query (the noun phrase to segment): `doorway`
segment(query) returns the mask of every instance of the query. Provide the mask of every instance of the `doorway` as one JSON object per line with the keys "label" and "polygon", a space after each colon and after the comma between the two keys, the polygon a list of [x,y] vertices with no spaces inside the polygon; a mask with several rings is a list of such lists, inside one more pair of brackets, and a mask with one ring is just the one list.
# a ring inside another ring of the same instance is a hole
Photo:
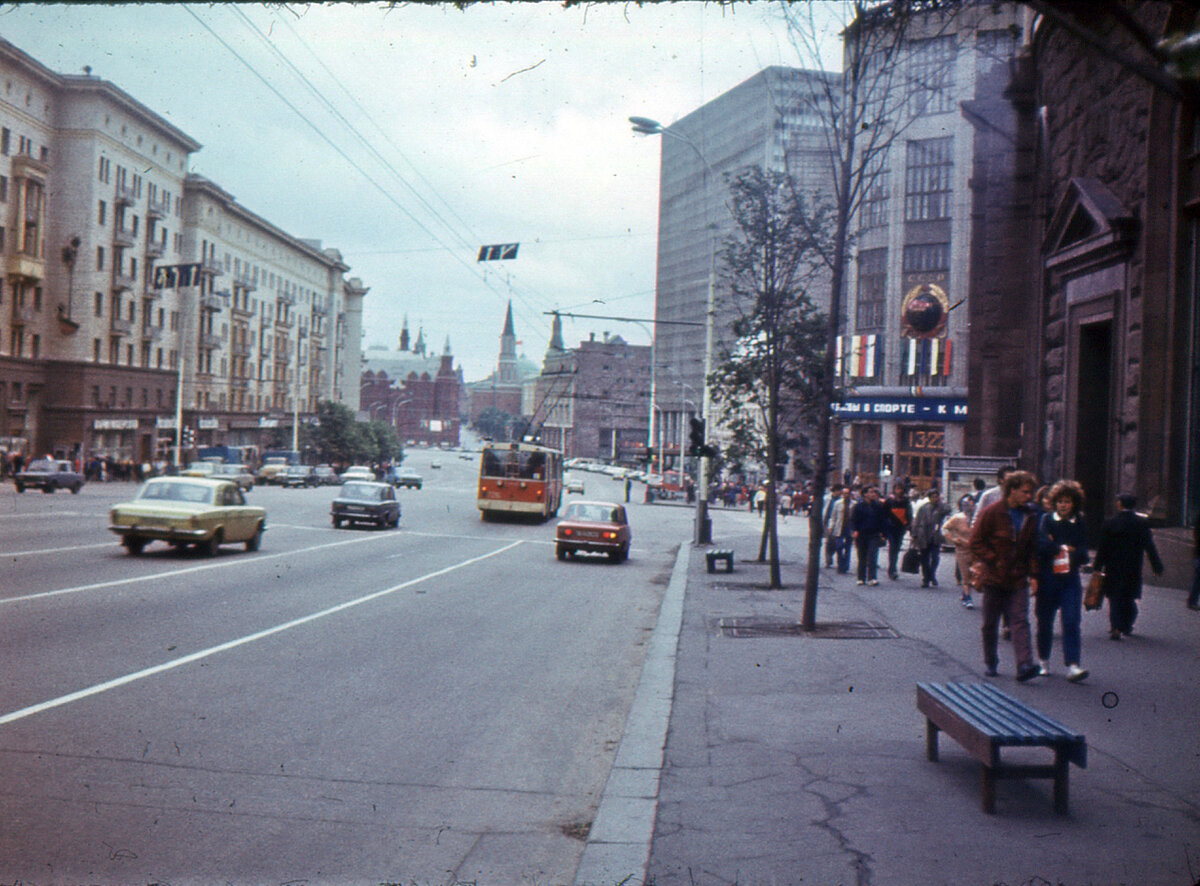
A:
{"label": "doorway", "polygon": [[1085,494],[1085,514],[1091,540],[1096,540],[1107,509],[1116,492],[1109,488],[1112,429],[1112,319],[1080,325],[1078,335],[1077,386],[1075,392],[1076,413],[1074,451],[1075,478],[1083,487]]}

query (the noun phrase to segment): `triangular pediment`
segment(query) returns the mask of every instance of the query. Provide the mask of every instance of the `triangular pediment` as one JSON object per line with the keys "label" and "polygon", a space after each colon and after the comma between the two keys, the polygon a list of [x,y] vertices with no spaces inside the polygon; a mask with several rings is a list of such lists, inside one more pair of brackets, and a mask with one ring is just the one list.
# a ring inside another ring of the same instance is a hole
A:
{"label": "triangular pediment", "polygon": [[1071,180],[1049,223],[1043,243],[1043,251],[1052,262],[1057,258],[1078,257],[1096,250],[1124,248],[1132,241],[1136,231],[1136,218],[1102,182],[1094,178],[1080,177]]}

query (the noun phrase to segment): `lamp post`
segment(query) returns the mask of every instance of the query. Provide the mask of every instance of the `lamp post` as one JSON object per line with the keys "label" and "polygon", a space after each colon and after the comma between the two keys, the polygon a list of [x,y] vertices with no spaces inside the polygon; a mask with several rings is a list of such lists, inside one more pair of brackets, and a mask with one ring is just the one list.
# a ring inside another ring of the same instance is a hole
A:
{"label": "lamp post", "polygon": [[293,399],[293,415],[292,444],[291,448],[293,452],[299,452],[298,441],[299,411],[301,368],[301,346],[306,334],[303,328],[297,325],[296,361],[295,376],[295,387]]}
{"label": "lamp post", "polygon": [[[710,457],[707,453],[708,445],[708,418],[711,407],[711,396],[709,380],[712,370],[715,274],[715,250],[714,233],[709,217],[709,186],[712,170],[704,154],[691,138],[670,128],[651,118],[634,116],[628,118],[635,132],[647,135],[660,135],[674,138],[685,143],[694,151],[703,168],[703,179],[704,225],[709,237],[709,269],[705,318],[704,378],[703,382],[702,415],[704,422],[704,443],[706,451],[700,458],[695,526],[695,544],[711,544],[711,526],[708,514],[708,497]],[[681,465],[683,460],[683,425],[681,412],[680,433]]]}

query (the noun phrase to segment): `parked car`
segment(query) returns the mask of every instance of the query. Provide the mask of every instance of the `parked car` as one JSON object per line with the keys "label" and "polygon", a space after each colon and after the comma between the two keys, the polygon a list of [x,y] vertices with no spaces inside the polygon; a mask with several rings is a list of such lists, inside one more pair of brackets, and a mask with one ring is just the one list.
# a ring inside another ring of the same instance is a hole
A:
{"label": "parked car", "polygon": [[359,480],[372,481],[376,480],[375,473],[371,468],[366,466],[357,465],[348,467],[340,476],[340,480],[344,483],[353,480]]}
{"label": "parked car", "polygon": [[619,563],[627,560],[631,539],[631,533],[624,507],[616,503],[593,501],[578,501],[570,503],[563,517],[556,526],[556,556],[561,561],[580,552],[605,554],[614,562]]}
{"label": "parked car", "polygon": [[210,477],[213,475],[220,463],[219,461],[203,460],[189,463],[186,468],[179,473],[183,476],[198,477]]}
{"label": "parked car", "polygon": [[421,489],[423,484],[423,480],[422,476],[412,468],[394,467],[385,475],[385,481],[390,483],[397,488],[401,487]]}
{"label": "parked car", "polygon": [[326,464],[321,464],[314,467],[310,473],[310,484],[315,486],[328,485],[339,485],[341,482],[340,478],[331,466]]}
{"label": "parked car", "polygon": [[314,468],[304,465],[288,465],[284,471],[275,474],[275,482],[285,488],[314,486],[318,484],[312,474]]}
{"label": "parked car", "polygon": [[45,493],[52,493],[60,488],[68,489],[76,495],[85,482],[84,477],[73,469],[72,463],[66,460],[44,459],[35,459],[14,477],[15,490],[20,494],[28,488],[40,488]]}
{"label": "parked car", "polygon": [[247,466],[243,464],[231,464],[223,463],[215,466],[210,476],[214,478],[234,480],[244,492],[252,489],[255,481]]}
{"label": "parked car", "polygon": [[564,485],[567,492],[572,493],[585,494],[585,484],[582,478],[569,474],[564,477]]}
{"label": "parked car", "polygon": [[256,478],[259,483],[266,484],[278,483],[280,474],[289,466],[289,458],[280,456],[266,457],[256,474]]}
{"label": "parked car", "polygon": [[331,505],[332,526],[339,529],[342,524],[369,523],[382,527],[397,527],[401,514],[400,504],[394,488],[391,484],[381,482],[353,480],[344,484]]}
{"label": "parked car", "polygon": [[192,545],[212,556],[222,544],[243,543],[247,551],[258,551],[266,525],[266,512],[264,508],[247,504],[242,491],[233,480],[179,476],[154,478],[144,483],[133,501],[117,504],[111,508],[109,529],[121,538],[121,542],[132,556],[140,554],[148,542],[163,540],[177,549]]}

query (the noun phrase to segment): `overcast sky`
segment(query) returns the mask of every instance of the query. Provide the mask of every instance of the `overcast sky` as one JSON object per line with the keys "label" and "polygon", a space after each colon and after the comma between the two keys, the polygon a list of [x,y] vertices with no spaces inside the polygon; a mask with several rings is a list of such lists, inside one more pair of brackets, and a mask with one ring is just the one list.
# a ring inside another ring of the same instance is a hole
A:
{"label": "overcast sky", "polygon": [[[658,139],[632,134],[626,118],[641,114],[669,124],[772,64],[799,65],[776,4],[604,3],[567,7],[557,2],[454,6],[338,4],[321,6],[199,5],[16,5],[0,7],[0,35],[59,73],[91,73],[115,84],[203,144],[190,170],[212,179],[250,210],[292,234],[337,248],[370,291],[365,301],[364,346],[395,347],[404,318],[439,352],[447,338],[468,380],[481,379],[495,368],[505,306],[511,297],[521,352],[540,362],[548,341],[551,310],[653,317],[659,160]],[[648,334],[635,324],[578,320],[564,322],[566,345],[609,331],[638,344],[648,344]],[[476,263],[479,245],[520,242],[516,261]]]}

